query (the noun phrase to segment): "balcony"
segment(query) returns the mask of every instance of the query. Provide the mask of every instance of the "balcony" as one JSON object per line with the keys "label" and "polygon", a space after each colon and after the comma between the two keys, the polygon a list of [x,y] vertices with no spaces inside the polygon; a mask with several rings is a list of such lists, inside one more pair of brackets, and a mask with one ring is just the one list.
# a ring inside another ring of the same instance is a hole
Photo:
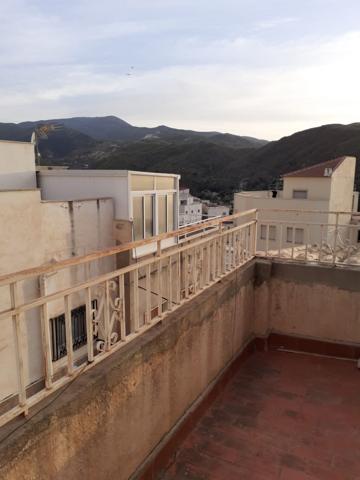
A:
{"label": "balcony", "polygon": [[[358,439],[357,360],[360,356],[360,270],[358,265],[343,262],[338,255],[299,258],[283,255],[284,245],[278,250],[259,251],[258,211],[253,210],[233,216],[217,219],[156,237],[20,272],[0,278],[2,328],[12,332],[12,356],[2,378],[2,400],[0,414],[0,476],[6,480],[31,477],[61,480],[65,478],[266,478],[343,479],[359,468]],[[118,255],[147,243],[157,243],[157,253],[127,266],[117,266]],[[61,354],[54,356],[53,322],[61,316]],[[174,236],[177,245],[163,251],[163,241]],[[318,225],[319,230],[329,228],[327,223]]]}
{"label": "balcony", "polygon": [[159,478],[166,480],[180,479],[273,480],[352,480],[358,477],[360,465],[359,451],[360,447],[360,403],[358,392],[359,373],[353,362],[316,356],[272,350],[265,353],[257,352],[245,361],[237,370],[232,378],[222,389],[213,404],[203,413],[180,445],[172,451],[169,461]]}

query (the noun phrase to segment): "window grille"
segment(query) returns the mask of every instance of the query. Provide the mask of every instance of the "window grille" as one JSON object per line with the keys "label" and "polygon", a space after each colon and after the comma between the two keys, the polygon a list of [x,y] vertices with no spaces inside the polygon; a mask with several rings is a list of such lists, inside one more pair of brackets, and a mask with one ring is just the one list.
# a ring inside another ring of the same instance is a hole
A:
{"label": "window grille", "polygon": [[[52,348],[52,360],[56,361],[66,356],[67,355],[66,342],[65,315],[63,314],[50,319]],[[71,316],[72,331],[73,345],[73,350],[76,350],[87,343],[86,312],[85,304],[78,307],[71,310]],[[92,302],[92,309],[96,311],[97,309],[97,301],[95,298]]]}

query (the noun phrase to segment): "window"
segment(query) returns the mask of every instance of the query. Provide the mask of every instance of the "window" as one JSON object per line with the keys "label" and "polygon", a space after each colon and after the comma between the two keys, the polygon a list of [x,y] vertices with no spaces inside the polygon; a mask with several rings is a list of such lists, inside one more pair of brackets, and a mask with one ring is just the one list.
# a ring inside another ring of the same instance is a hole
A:
{"label": "window", "polygon": [[182,205],[186,205],[187,201],[185,200],[181,200],[180,203]]}
{"label": "window", "polygon": [[167,194],[167,231],[171,231],[174,230],[174,196],[173,194],[169,194],[168,196]]}
{"label": "window", "polygon": [[287,242],[289,243],[302,244],[304,243],[304,229],[302,228],[295,228],[295,233],[293,227],[287,227]]}
{"label": "window", "polygon": [[139,196],[140,197],[134,197],[133,200],[133,224],[134,236],[134,240],[140,240],[144,238],[144,222],[143,201],[143,197]]}
{"label": "window", "polygon": [[267,228],[269,228],[269,237],[268,239],[273,241],[276,240],[276,226],[274,225],[269,225],[269,227],[266,225],[261,225],[260,228],[260,239],[266,240],[267,236]]}
{"label": "window", "polygon": [[158,198],[158,232],[159,234],[164,233],[167,231],[167,205],[166,203],[167,199],[166,195],[159,195]]}
{"label": "window", "polygon": [[[63,314],[50,319],[52,348],[52,360],[56,361],[67,355],[66,342],[65,315]],[[71,311],[72,336],[73,340],[73,350],[76,350],[87,343],[86,312],[85,304],[81,306],[76,308]],[[91,302],[93,311],[98,309],[97,301],[96,299]]]}
{"label": "window", "polygon": [[148,238],[154,235],[154,228],[153,213],[154,197],[151,195],[147,195],[144,197],[144,201],[145,223],[145,238]]}
{"label": "window", "polygon": [[308,194],[307,190],[293,190],[293,198],[296,199],[307,199],[308,195]]}

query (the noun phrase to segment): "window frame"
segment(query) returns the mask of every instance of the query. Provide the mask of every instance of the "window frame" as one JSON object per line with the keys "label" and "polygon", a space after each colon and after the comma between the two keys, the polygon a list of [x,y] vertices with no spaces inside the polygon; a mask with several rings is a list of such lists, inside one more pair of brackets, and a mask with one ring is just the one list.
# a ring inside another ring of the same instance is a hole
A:
{"label": "window frame", "polygon": [[[58,362],[67,356],[66,341],[65,312],[50,318],[49,318],[51,342],[51,350],[52,362]],[[72,341],[72,351],[74,352],[87,345],[87,336],[86,313],[86,305],[83,304],[71,309],[71,319]],[[75,335],[75,331],[78,325],[75,325],[75,319],[80,317],[76,317],[80,311],[84,313],[80,323],[82,328],[81,334]],[[91,300],[92,314],[92,320],[95,316],[95,313],[98,309],[98,298]],[[57,329],[61,330],[61,336],[56,331]],[[93,335],[93,340],[97,338],[97,336]],[[59,343],[60,337],[62,341],[60,345]],[[57,327],[56,323],[60,323]]]}
{"label": "window frame", "polygon": [[[142,197],[143,223],[143,240],[145,233],[145,196],[153,196],[153,236],[159,235],[159,220],[158,203],[158,199],[161,195],[166,197],[165,207],[166,209],[166,232],[169,232],[168,196],[172,195],[173,199],[173,229],[174,229],[178,220],[178,212],[177,205],[178,197],[176,188],[171,190],[135,191],[131,191],[130,200],[131,198],[131,218],[134,223],[133,199],[136,197]],[[133,233],[133,238],[135,241],[134,231]],[[184,209],[186,214],[186,207],[185,209]]]}
{"label": "window frame", "polygon": [[[286,228],[286,243],[289,243],[295,245],[303,245],[305,242],[305,229],[300,227],[288,226]],[[297,232],[301,232],[302,240],[300,241],[297,240],[297,235],[296,237]],[[289,240],[289,232],[290,234],[291,240]]]}
{"label": "window frame", "polygon": [[[266,224],[261,224],[260,227],[260,239],[263,240],[276,241],[277,231],[277,227],[276,225]],[[271,232],[275,233],[274,234],[273,236]],[[269,235],[266,234],[269,233]]]}
{"label": "window frame", "polygon": [[[295,199],[303,200],[304,199],[308,199],[308,190],[302,189],[293,189],[292,194],[292,198]],[[304,194],[304,196],[296,196],[296,194]]]}

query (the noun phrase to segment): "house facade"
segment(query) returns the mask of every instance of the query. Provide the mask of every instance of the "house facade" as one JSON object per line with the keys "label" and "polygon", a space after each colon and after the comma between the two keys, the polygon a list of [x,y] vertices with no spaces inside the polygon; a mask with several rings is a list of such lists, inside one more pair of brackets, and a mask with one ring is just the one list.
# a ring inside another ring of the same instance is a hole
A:
{"label": "house facade", "polygon": [[[36,169],[34,144],[30,142],[0,142],[0,220],[1,224],[0,247],[0,277],[16,272],[69,259],[133,240],[137,240],[176,229],[178,224],[178,176],[124,171],[74,171],[58,168]],[[26,362],[25,381],[27,386],[35,389],[43,376],[44,362],[41,346],[42,331],[44,322],[49,323],[53,369],[61,369],[66,363],[65,306],[61,299],[50,302],[45,313],[39,309],[27,313],[23,325]],[[39,294],[48,295],[116,269],[156,250],[156,244],[149,244],[123,258],[114,255],[99,259],[91,263],[43,275],[39,282],[30,280],[21,284],[16,295],[16,302],[21,304]],[[3,367],[0,373],[0,401],[15,394],[18,388],[16,376],[16,348],[14,332],[10,322],[0,330],[0,363]],[[79,294],[74,294],[69,298],[73,333],[73,346],[75,359],[84,355],[87,335],[85,316],[85,298]],[[103,315],[102,308],[103,291],[94,288],[91,302],[94,318],[101,325]],[[0,312],[11,308],[14,298],[0,285]],[[162,241],[162,249],[172,244],[174,239]]]}
{"label": "house facade", "polygon": [[203,205],[201,201],[196,197],[192,196],[188,188],[180,189],[179,196],[179,226],[182,226],[202,221],[203,209]]}
{"label": "house facade", "polygon": [[[356,161],[355,157],[342,157],[289,173],[283,176],[283,191],[257,191],[239,192],[234,195],[234,211],[239,212],[254,208],[261,209],[259,217],[258,234],[259,247],[263,249],[278,249],[280,244],[285,248],[307,244],[332,244],[336,234],[338,243],[344,245],[354,244],[359,241],[357,230],[350,227],[356,220],[352,213],[358,211],[358,192],[354,192],[354,185]],[[293,210],[302,211],[295,214]],[[316,226],[312,224],[322,224]]]}

